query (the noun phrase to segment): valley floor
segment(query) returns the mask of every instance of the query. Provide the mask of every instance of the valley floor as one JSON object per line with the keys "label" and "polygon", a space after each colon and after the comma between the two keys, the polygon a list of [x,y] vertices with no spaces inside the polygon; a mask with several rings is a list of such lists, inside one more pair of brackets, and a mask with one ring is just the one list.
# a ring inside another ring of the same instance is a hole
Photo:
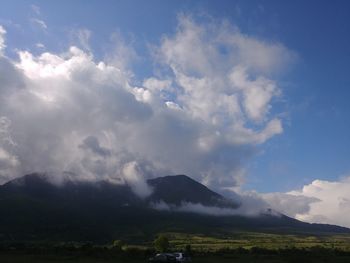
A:
{"label": "valley floor", "polygon": [[[303,262],[314,263],[346,263],[350,262],[350,256],[312,255],[305,256],[301,255],[288,256],[278,255],[238,255],[230,256],[209,255],[205,256],[200,256],[193,258],[193,263],[266,263],[299,263]],[[144,258],[140,259],[124,258],[100,258],[84,256],[44,255],[25,255],[23,254],[19,255],[6,253],[4,254],[0,254],[0,262],[3,263],[74,263],[127,263],[146,263],[148,259]]]}
{"label": "valley floor", "polygon": [[228,235],[220,234],[216,235],[200,235],[180,233],[165,233],[169,238],[171,244],[174,249],[183,249],[185,244],[191,244],[192,249],[196,251],[213,252],[229,249],[238,249],[242,248],[248,250],[256,248],[272,250],[285,249],[309,249],[318,248],[334,250],[350,251],[350,234],[324,235],[291,234],[248,232],[235,232]]}
{"label": "valley floor", "polygon": [[[222,234],[210,235],[191,234],[168,232],[163,234],[169,238],[171,251],[184,251],[189,244],[193,255],[193,263],[304,263],[350,263],[350,235],[346,234],[329,235],[308,235],[247,232],[238,232],[227,235]],[[146,263],[148,258],[155,253],[152,241],[138,241],[134,239],[124,241],[122,247],[116,247],[113,243],[102,245],[90,243],[63,242],[55,243],[44,241],[36,243],[0,243],[0,263],[113,263]]]}

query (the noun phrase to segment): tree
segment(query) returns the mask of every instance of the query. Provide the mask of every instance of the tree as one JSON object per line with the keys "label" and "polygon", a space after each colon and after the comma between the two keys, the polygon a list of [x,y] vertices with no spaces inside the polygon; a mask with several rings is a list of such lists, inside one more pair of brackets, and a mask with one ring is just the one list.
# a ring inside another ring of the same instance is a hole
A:
{"label": "tree", "polygon": [[125,246],[125,243],[121,240],[114,240],[112,244],[112,247],[117,250],[122,250],[123,246]]}
{"label": "tree", "polygon": [[155,248],[157,251],[164,252],[169,248],[169,241],[167,237],[165,235],[161,234],[162,235],[159,235],[157,239],[154,242]]}
{"label": "tree", "polygon": [[188,256],[192,256],[192,249],[190,244],[187,244],[185,247],[185,254]]}

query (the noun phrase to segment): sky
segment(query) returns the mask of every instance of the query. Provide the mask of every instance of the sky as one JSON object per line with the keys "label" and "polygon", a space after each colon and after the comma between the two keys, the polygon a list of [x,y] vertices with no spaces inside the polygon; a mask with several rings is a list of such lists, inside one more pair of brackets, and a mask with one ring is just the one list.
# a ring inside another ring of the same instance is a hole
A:
{"label": "sky", "polygon": [[279,211],[305,221],[337,224],[350,227],[350,125],[349,121],[350,5],[345,1],[207,1],[38,1],[5,1],[1,2],[0,23],[0,184],[29,172],[47,172],[55,175],[56,180],[60,180],[62,172],[76,178],[87,180],[105,179],[130,182],[141,197],[150,194],[144,179],[170,174],[186,174],[221,193],[236,192],[245,200],[261,200]]}

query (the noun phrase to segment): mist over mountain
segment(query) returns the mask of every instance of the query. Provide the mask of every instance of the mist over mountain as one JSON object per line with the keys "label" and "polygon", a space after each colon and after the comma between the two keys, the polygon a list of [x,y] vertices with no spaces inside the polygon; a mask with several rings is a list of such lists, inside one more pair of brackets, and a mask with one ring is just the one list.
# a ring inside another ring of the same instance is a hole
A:
{"label": "mist over mountain", "polygon": [[[65,240],[83,240],[104,241],[118,238],[143,240],[152,238],[155,234],[164,231],[173,231],[193,233],[211,233],[222,234],[234,231],[258,231],[296,233],[349,233],[349,229],[337,226],[305,223],[268,209],[254,216],[246,216],[232,211],[239,210],[239,204],[212,191],[203,185],[184,175],[170,176],[152,179],[147,182],[153,191],[148,197],[143,198],[134,193],[131,187],[126,184],[119,184],[106,181],[93,182],[71,181],[67,180],[59,185],[52,184],[44,174],[31,174],[14,180],[0,186],[0,209],[4,215],[0,217],[0,240],[50,240],[54,241]],[[199,206],[203,208],[219,209],[233,213],[217,214],[195,210]],[[160,209],[153,204],[166,204],[169,209]],[[194,211],[180,209],[190,204]]]}
{"label": "mist over mountain", "polygon": [[13,180],[0,187],[0,196],[4,197],[20,195],[20,196],[33,199],[43,199],[46,201],[65,201],[69,202],[73,200],[80,203],[100,202],[115,206],[149,206],[155,203],[163,202],[173,207],[178,207],[185,203],[199,204],[210,207],[227,208],[236,208],[240,205],[216,193],[187,176],[183,175],[168,176],[148,180],[147,183],[150,187],[151,191],[147,197],[143,198],[138,195],[129,184],[104,181],[77,181],[65,180],[59,184],[55,184],[50,181],[50,177],[44,174],[33,173]]}
{"label": "mist over mountain", "polygon": [[179,175],[175,176],[171,176],[161,177],[155,179],[151,179],[147,181],[149,185],[154,189],[151,195],[148,199],[149,201],[156,202],[162,201],[167,204],[170,205],[180,206],[184,203],[189,203],[200,204],[204,206],[209,206],[227,208],[238,208],[239,204],[233,200],[229,200],[217,193],[212,191],[203,185],[185,175]]}

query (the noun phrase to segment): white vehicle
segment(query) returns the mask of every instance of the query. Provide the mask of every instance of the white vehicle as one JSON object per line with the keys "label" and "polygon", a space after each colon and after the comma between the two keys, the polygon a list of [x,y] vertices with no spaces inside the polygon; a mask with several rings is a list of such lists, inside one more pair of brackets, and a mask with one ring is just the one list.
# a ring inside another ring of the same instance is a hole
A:
{"label": "white vehicle", "polygon": [[184,253],[180,252],[176,252],[172,254],[175,256],[176,260],[176,262],[190,262],[191,260],[191,258]]}

